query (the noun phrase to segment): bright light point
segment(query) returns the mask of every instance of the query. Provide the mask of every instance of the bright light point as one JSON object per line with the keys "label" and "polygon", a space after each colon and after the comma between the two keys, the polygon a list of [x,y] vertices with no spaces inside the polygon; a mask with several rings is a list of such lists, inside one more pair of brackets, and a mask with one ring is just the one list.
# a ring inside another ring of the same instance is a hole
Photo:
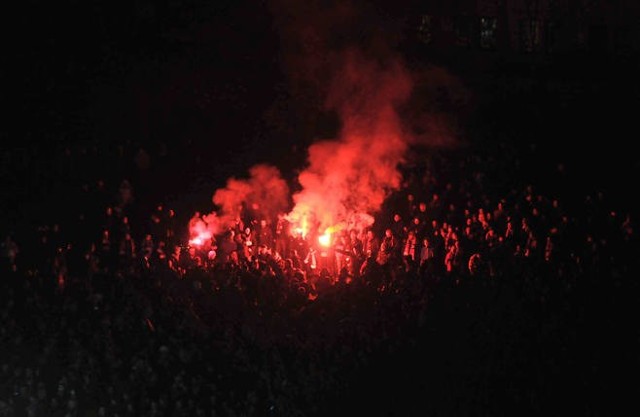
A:
{"label": "bright light point", "polygon": [[330,243],[331,238],[329,233],[327,232],[326,231],[323,235],[319,236],[318,240],[321,245],[327,247],[331,244]]}
{"label": "bright light point", "polygon": [[189,240],[189,244],[193,246],[204,246],[207,241],[207,240],[211,238],[211,234],[207,231],[203,231],[196,236],[192,238]]}

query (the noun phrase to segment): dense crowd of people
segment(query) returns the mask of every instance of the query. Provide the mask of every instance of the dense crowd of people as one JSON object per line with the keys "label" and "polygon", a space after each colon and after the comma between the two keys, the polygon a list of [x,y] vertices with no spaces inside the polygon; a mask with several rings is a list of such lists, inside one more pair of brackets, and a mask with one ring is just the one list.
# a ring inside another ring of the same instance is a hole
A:
{"label": "dense crowd of people", "polygon": [[[631,352],[638,342],[619,320],[633,313],[633,255],[638,246],[632,214],[613,207],[601,189],[580,197],[563,193],[546,194],[544,187],[512,174],[517,152],[503,159],[471,149],[416,154],[403,167],[404,185],[389,197],[370,228],[337,232],[327,248],[289,230],[285,216],[271,219],[256,211],[243,213],[236,226],[205,242],[188,244],[188,222],[196,208],[188,212],[141,190],[156,179],[148,169],[167,155],[138,149],[131,153],[134,169],[72,185],[76,198],[71,206],[63,205],[64,215],[40,225],[36,216],[3,232],[0,302],[0,416],[214,416],[366,414],[377,415],[558,414],[568,412],[591,416],[623,406],[627,388],[621,382],[604,382],[620,366],[636,361]],[[90,164],[86,151],[74,156],[68,149],[61,158]],[[604,338],[615,347],[603,347],[596,338]],[[125,158],[123,149],[114,159]]]}

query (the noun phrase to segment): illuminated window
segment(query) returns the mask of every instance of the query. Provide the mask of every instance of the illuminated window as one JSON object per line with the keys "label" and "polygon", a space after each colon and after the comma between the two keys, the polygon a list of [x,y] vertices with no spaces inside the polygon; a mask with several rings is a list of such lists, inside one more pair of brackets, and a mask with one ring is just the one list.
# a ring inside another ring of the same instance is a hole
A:
{"label": "illuminated window", "polygon": [[418,30],[418,36],[421,42],[427,45],[431,43],[432,39],[432,17],[429,15],[422,15],[421,17],[420,24]]}
{"label": "illuminated window", "polygon": [[481,17],[480,20],[480,47],[484,49],[495,49],[496,45],[497,19],[494,17]]}
{"label": "illuminated window", "polygon": [[525,52],[537,52],[541,50],[542,42],[542,28],[540,20],[534,19],[524,19],[520,21],[521,44],[522,50]]}

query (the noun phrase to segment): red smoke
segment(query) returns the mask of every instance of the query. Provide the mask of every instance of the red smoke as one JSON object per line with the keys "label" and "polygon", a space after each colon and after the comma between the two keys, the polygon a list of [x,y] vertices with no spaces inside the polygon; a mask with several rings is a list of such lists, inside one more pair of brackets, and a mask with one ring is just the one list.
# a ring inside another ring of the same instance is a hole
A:
{"label": "red smoke", "polygon": [[[225,188],[216,191],[212,201],[221,208],[207,223],[208,230],[218,233],[236,224],[242,208],[256,206],[268,220],[274,220],[279,213],[288,213],[287,219],[292,222],[291,230],[320,235],[344,229],[362,229],[372,224],[386,197],[400,186],[402,180],[399,168],[410,144],[434,143],[447,144],[452,132],[447,130],[448,122],[435,111],[428,118],[421,114],[422,110],[437,110],[439,106],[430,104],[431,95],[444,80],[448,86],[454,85],[455,77],[447,78],[449,73],[430,70],[435,76],[432,83],[417,83],[393,49],[388,34],[398,32],[382,30],[388,22],[377,21],[371,8],[356,8],[353,2],[300,2],[277,0],[272,3],[277,25],[282,35],[282,60],[290,80],[291,100],[289,114],[302,114],[323,111],[334,111],[341,123],[337,138],[315,142],[308,149],[306,165],[297,178],[300,190],[292,196],[292,207],[288,189],[277,168],[262,165],[253,168],[248,180],[230,179]],[[414,83],[427,94],[416,97]],[[309,116],[301,125],[313,125],[314,116]],[[404,126],[398,112],[402,108]]]}
{"label": "red smoke", "polygon": [[395,109],[407,99],[411,93],[412,83],[408,73],[398,60],[383,63],[366,59],[356,51],[351,50],[343,55],[342,68],[332,80],[326,105],[338,112],[342,121],[342,131],[339,139],[317,142],[310,147],[308,153],[308,166],[298,177],[302,190],[293,196],[295,205],[288,218],[299,226],[304,222],[310,225],[317,224],[322,234],[326,229],[363,228],[373,223],[373,215],[379,210],[386,196],[399,187],[401,180],[398,165],[402,162],[407,146],[400,120]]}
{"label": "red smoke", "polygon": [[[353,228],[362,229],[371,225],[385,198],[400,186],[401,175],[398,169],[407,148],[407,143],[396,108],[408,99],[412,89],[411,78],[399,60],[384,62],[368,60],[354,49],[342,55],[341,69],[331,82],[326,106],[337,111],[342,121],[342,129],[339,139],[321,141],[314,144],[308,150],[308,166],[297,176],[301,190],[293,196],[293,208],[286,217],[293,223],[293,229],[302,229],[304,234],[311,230],[321,233]],[[244,207],[252,207],[265,218],[271,220],[290,209],[289,190],[276,167],[259,165],[252,168],[248,179],[229,179],[225,188],[216,191],[212,200],[220,209],[214,214],[192,220],[191,234],[201,235],[202,227],[214,236],[237,224]]]}
{"label": "red smoke", "polygon": [[202,216],[197,212],[189,223],[190,239],[192,240],[197,237],[202,237],[218,235],[237,225],[244,210],[248,207],[253,208],[256,215],[266,219],[273,219],[280,213],[285,212],[290,206],[290,196],[289,187],[277,168],[262,164],[251,167],[249,179],[242,179],[232,178],[228,179],[226,187],[216,191],[212,198],[213,202],[218,208],[216,212]]}

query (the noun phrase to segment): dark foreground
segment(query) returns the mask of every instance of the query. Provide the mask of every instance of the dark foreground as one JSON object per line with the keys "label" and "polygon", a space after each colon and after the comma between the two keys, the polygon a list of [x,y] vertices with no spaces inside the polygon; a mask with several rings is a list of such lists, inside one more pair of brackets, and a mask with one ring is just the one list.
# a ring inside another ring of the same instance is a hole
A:
{"label": "dark foreground", "polygon": [[[405,169],[409,180],[378,216],[376,233],[390,224],[392,215],[401,212],[403,220],[419,217],[416,206],[407,203],[409,193],[429,208],[428,220],[415,232],[439,242],[434,257],[426,262],[417,253],[410,263],[401,253],[388,267],[375,267],[343,277],[323,277],[293,259],[294,271],[267,255],[253,262],[241,257],[237,263],[204,265],[171,257],[184,240],[188,207],[176,207],[177,218],[151,222],[157,203],[141,186],[154,174],[129,172],[136,200],[127,199],[120,177],[75,184],[71,179],[55,192],[75,194],[74,204],[52,209],[40,217],[13,214],[17,219],[3,238],[0,341],[0,416],[46,416],[381,415],[623,415],[636,408],[638,351],[636,260],[632,258],[638,246],[631,214],[601,191],[569,193],[573,179],[561,170],[535,184],[529,183],[531,161],[517,152],[504,159],[472,149],[460,152],[442,152],[415,158]],[[396,231],[398,242],[405,242],[412,225],[408,220]],[[477,252],[483,261],[471,270],[468,259]],[[131,235],[136,247],[123,246],[124,230]],[[76,159],[91,166],[91,150]],[[115,208],[114,215],[106,216],[106,207]],[[105,244],[104,229],[113,232]],[[173,203],[164,201],[163,214]]]}

